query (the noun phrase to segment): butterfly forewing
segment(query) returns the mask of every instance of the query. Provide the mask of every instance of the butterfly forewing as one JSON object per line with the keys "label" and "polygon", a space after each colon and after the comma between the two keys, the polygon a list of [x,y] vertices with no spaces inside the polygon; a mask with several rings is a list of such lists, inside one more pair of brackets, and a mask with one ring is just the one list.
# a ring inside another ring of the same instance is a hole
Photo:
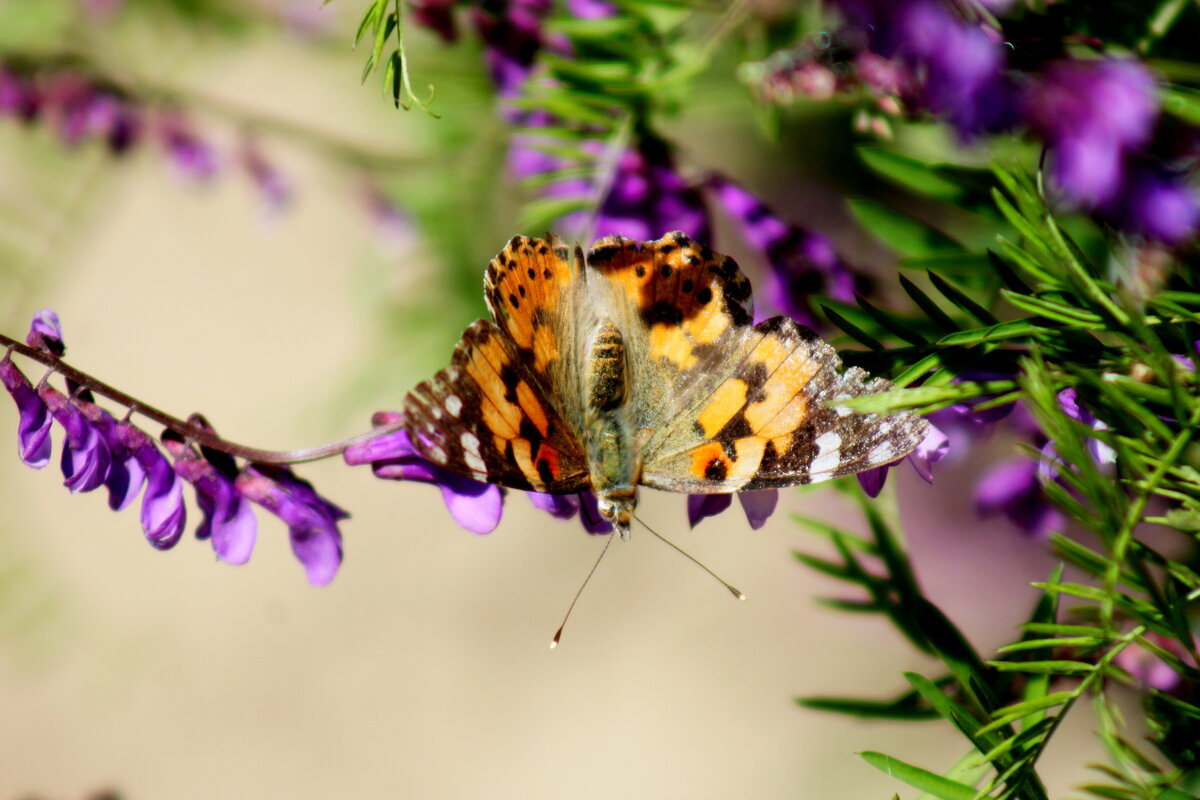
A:
{"label": "butterfly forewing", "polygon": [[580,443],[541,388],[541,383],[506,334],[492,322],[481,319],[469,327],[457,347],[450,366],[416,387],[405,400],[406,427],[414,444],[424,457],[450,470],[483,481],[517,489],[559,493],[580,491],[588,486],[588,472]]}

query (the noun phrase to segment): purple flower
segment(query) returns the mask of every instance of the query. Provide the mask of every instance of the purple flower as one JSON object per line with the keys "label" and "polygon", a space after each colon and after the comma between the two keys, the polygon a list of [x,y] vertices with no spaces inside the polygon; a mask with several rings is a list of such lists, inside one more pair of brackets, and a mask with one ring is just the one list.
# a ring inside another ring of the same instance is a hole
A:
{"label": "purple flower", "polygon": [[657,239],[669,231],[682,230],[700,242],[711,241],[711,228],[707,208],[699,190],[689,186],[675,170],[671,150],[665,141],[644,135],[637,145],[620,156],[610,191],[601,204],[595,228],[596,237],[616,234],[627,238],[645,240]]}
{"label": "purple flower", "polygon": [[119,422],[117,428],[117,434],[124,447],[138,462],[146,476],[146,486],[140,514],[141,523],[148,541],[157,549],[164,550],[171,548],[179,541],[186,523],[186,511],[182,491],[182,482],[167,459],[155,445],[148,435],[128,422]]}
{"label": "purple flower", "polygon": [[[778,502],[778,491],[773,489],[737,492],[736,495],[750,525],[753,530],[759,530],[774,512]],[[724,493],[689,495],[687,503],[689,525],[693,528],[704,518],[715,516],[727,510],[731,505],[733,495]]]}
{"label": "purple flower", "polygon": [[57,357],[63,356],[65,349],[60,319],[52,309],[44,309],[37,312],[32,319],[30,330],[25,339],[28,345]]}
{"label": "purple flower", "polygon": [[470,15],[475,28],[485,43],[485,58],[499,97],[511,97],[516,95],[531,71],[538,52],[545,43],[542,27],[544,19],[554,7],[550,0],[502,0],[501,2],[470,8]]}
{"label": "purple flower", "polygon": [[1112,210],[1112,215],[1121,227],[1171,245],[1179,245],[1194,235],[1200,220],[1200,204],[1195,191],[1179,176],[1163,170],[1155,171],[1136,167],[1128,174],[1126,186]]}
{"label": "purple flower", "polygon": [[[1114,658],[1114,662],[1128,673],[1144,687],[1173,694],[1181,687],[1183,680],[1180,674],[1152,650],[1136,641],[1120,651]],[[1153,632],[1147,632],[1143,638],[1164,650],[1177,656],[1186,663],[1190,658],[1186,649],[1177,639]]]}
{"label": "purple flower", "polygon": [[[348,448],[343,455],[347,464],[356,465],[370,463],[376,476],[384,479],[415,481],[437,485],[441,491],[445,505],[457,524],[470,531],[479,534],[491,533],[499,523],[503,507],[503,492],[500,487],[480,482],[453,473],[425,459],[413,445],[407,431],[401,429]],[[404,418],[399,412],[379,412],[373,416],[373,424],[377,426],[397,424]]]}
{"label": "purple flower", "polygon": [[346,512],[316,493],[311,484],[297,476],[288,467],[269,465],[251,464],[236,479],[236,489],[243,496],[261,505],[288,525],[292,551],[305,567],[308,581],[313,585],[326,585],[334,578],[342,560],[342,537],[337,522],[349,516]]}
{"label": "purple flower", "polygon": [[766,296],[773,307],[811,327],[820,326],[811,306],[811,298],[823,296],[846,302],[853,302],[856,284],[862,282],[838,256],[828,238],[786,223],[754,195],[723,176],[712,174],[707,183],[725,210],[740,224],[744,238],[765,256],[771,268],[771,284]]}
{"label": "purple flower", "polygon": [[531,502],[538,508],[558,519],[569,519],[578,515],[580,521],[586,531],[591,534],[608,534],[612,532],[612,525],[600,516],[596,498],[592,491],[587,490],[573,494],[555,495],[532,491],[527,493]]}
{"label": "purple flower", "polygon": [[111,93],[105,92],[94,96],[89,103],[87,124],[90,132],[105,139],[111,152],[118,155],[125,153],[135,142],[141,130],[142,119],[140,111],[136,105]]}
{"label": "purple flower", "polygon": [[434,31],[448,44],[457,41],[459,35],[452,13],[453,7],[457,4],[457,0],[411,0],[413,20],[416,24]]}
{"label": "purple flower", "polygon": [[[917,474],[928,483],[933,484],[932,465],[945,457],[950,449],[950,438],[935,425],[930,424],[927,435],[912,453],[905,457],[912,465]],[[877,497],[882,490],[889,469],[905,459],[900,459],[890,464],[857,473],[856,477],[865,493],[872,498]]]}
{"label": "purple flower", "polygon": [[[222,561],[235,565],[245,564],[252,554],[257,534],[257,521],[250,506],[234,486],[239,471],[234,461],[229,455],[206,450],[202,456],[176,435],[164,435],[164,442],[173,457],[175,473],[195,489],[197,503],[202,513],[202,519],[196,530],[196,537],[201,540],[211,540],[214,551]],[[194,415],[189,421],[211,430],[201,417]]]}
{"label": "purple flower", "polygon": [[1046,536],[1050,531],[1061,526],[1064,521],[1062,514],[1050,503],[1042,488],[1038,475],[1038,462],[1027,457],[1004,462],[990,470],[982,479],[976,488],[976,510],[982,516],[1002,514],[1029,536],[1039,538]]}
{"label": "purple flower", "polygon": [[197,136],[180,113],[174,112],[167,115],[160,123],[159,137],[172,165],[181,176],[198,181],[205,181],[210,179],[217,173],[217,164],[215,156],[210,146]]}
{"label": "purple flower", "polygon": [[604,19],[616,15],[618,8],[608,0],[568,0],[567,5],[570,14],[581,19]]}
{"label": "purple flower", "polygon": [[65,485],[72,493],[93,491],[105,482],[111,462],[111,451],[101,433],[75,406],[67,396],[53,387],[44,384],[37,389],[38,393],[55,420],[64,428],[65,436],[61,464]]}
{"label": "purple flower", "polygon": [[105,410],[89,400],[78,396],[72,403],[101,436],[110,453],[110,464],[104,483],[109,491],[109,507],[115,511],[123,510],[138,497],[146,478],[146,472],[133,452],[126,446],[119,433],[119,423]]}
{"label": "purple flower", "polygon": [[252,140],[246,140],[243,144],[241,152],[241,164],[260,193],[264,202],[264,207],[267,213],[273,215],[279,214],[290,204],[292,197],[292,185],[282,172],[266,158],[257,143]]}
{"label": "purple flower", "polygon": [[0,380],[17,405],[19,417],[18,428],[18,453],[24,463],[36,469],[45,467],[51,455],[52,443],[49,435],[52,421],[52,417],[44,402],[26,377],[11,360],[9,352],[0,361]]}
{"label": "purple flower", "polygon": [[39,116],[44,99],[43,93],[30,76],[0,66],[0,115],[12,115],[29,124]]}
{"label": "purple flower", "polygon": [[1113,201],[1121,190],[1128,153],[1146,144],[1158,116],[1158,98],[1155,78],[1144,66],[1132,60],[1102,59],[1091,61],[1060,61],[1049,65],[1029,95],[1025,114],[1034,129],[1046,137],[1050,150],[1054,177],[1061,192],[1069,202],[1088,207],[1097,207]]}

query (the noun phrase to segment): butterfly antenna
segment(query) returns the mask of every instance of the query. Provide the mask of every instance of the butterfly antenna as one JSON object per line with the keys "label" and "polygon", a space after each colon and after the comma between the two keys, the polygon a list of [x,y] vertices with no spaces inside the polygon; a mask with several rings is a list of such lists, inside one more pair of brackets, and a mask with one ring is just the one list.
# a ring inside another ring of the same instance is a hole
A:
{"label": "butterfly antenna", "polygon": [[566,613],[562,622],[553,637],[549,646],[552,650],[557,647],[566,624],[577,602],[583,591],[595,572],[616,535],[610,534],[607,538],[606,542],[599,556],[576,593]]}
{"label": "butterfly antenna", "polygon": [[747,598],[741,591],[723,579],[715,573],[708,567],[690,554],[660,534],[635,515],[634,517],[638,522],[655,536],[698,566],[719,582],[739,600],[743,601]]}

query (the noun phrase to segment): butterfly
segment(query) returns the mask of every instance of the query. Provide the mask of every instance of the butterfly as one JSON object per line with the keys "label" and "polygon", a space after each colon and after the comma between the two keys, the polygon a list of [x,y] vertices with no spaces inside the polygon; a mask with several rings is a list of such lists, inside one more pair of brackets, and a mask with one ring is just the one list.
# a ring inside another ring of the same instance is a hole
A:
{"label": "butterfly", "polygon": [[675,231],[658,240],[641,242],[610,235],[595,242],[586,253],[555,238],[514,237],[487,267],[483,285],[491,319],[480,319],[466,329],[448,367],[416,387],[404,400],[405,423],[413,444],[425,458],[454,472],[503,487],[557,494],[594,491],[601,516],[627,539],[639,485],[683,493],[725,493],[819,482],[888,464],[912,452],[925,436],[929,425],[915,414],[859,414],[838,401],[892,390],[892,384],[853,367],[839,373],[840,359],[813,331],[782,315],[754,324],[751,285],[734,260]]}

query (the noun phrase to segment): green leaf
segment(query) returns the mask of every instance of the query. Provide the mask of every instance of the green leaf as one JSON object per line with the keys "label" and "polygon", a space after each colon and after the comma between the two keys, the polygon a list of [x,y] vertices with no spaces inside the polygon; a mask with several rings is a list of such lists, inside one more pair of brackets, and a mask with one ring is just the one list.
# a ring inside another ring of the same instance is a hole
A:
{"label": "green leaf", "polygon": [[929,272],[929,277],[932,284],[951,303],[980,322],[985,325],[995,325],[1000,321],[991,312],[984,308],[957,289],[935,272]]}
{"label": "green leaf", "polygon": [[1057,675],[1063,676],[1085,674],[1095,671],[1097,665],[1088,663],[1066,660],[1052,660],[1050,661],[1021,661],[1017,662],[1001,661],[987,661],[989,665],[1003,672],[1022,672]]}
{"label": "green leaf", "polygon": [[849,201],[851,211],[862,226],[888,246],[903,256],[914,257],[963,252],[963,248],[951,238],[923,223],[873,200],[862,198],[854,198]]}
{"label": "green leaf", "polygon": [[920,704],[920,697],[914,693],[908,693],[896,699],[887,701],[875,701],[852,698],[820,697],[796,698],[795,702],[805,708],[863,718],[917,721],[938,718],[937,712]]}
{"label": "green leaf", "polygon": [[933,322],[948,333],[961,330],[961,326],[957,324],[937,305],[935,301],[926,294],[902,273],[898,273],[898,278],[902,287],[909,296],[927,316]]}
{"label": "green leaf", "polygon": [[907,156],[877,147],[864,145],[857,148],[858,155],[867,166],[877,173],[899,185],[911,189],[920,194],[953,203],[959,201],[964,196],[965,191],[961,183],[943,174],[935,167]]}
{"label": "green leaf", "polygon": [[562,217],[575,211],[586,210],[592,208],[592,202],[586,198],[575,198],[547,197],[533,200],[525,204],[521,210],[520,225],[521,229],[533,235],[539,235],[543,232],[554,227],[558,220]]}
{"label": "green leaf", "polygon": [[1187,122],[1193,125],[1200,125],[1200,92],[1178,86],[1172,86],[1163,91],[1161,97],[1161,107],[1163,111]]}
{"label": "green leaf", "polygon": [[865,761],[885,773],[913,787],[928,793],[941,800],[974,800],[976,793],[973,788],[878,752],[867,751],[860,754]]}
{"label": "green leaf", "polygon": [[1006,707],[995,712],[993,721],[980,730],[981,734],[992,732],[1018,721],[1034,712],[1060,706],[1075,699],[1076,693],[1069,691],[1062,691]]}
{"label": "green leaf", "polygon": [[928,342],[920,334],[895,316],[875,307],[863,297],[856,293],[855,299],[860,308],[865,312],[883,328],[889,331],[902,340],[911,344],[923,347]]}
{"label": "green leaf", "polygon": [[881,351],[885,349],[882,343],[852,323],[832,308],[830,304],[822,299],[818,299],[818,304],[824,316],[844,333],[872,350]]}

